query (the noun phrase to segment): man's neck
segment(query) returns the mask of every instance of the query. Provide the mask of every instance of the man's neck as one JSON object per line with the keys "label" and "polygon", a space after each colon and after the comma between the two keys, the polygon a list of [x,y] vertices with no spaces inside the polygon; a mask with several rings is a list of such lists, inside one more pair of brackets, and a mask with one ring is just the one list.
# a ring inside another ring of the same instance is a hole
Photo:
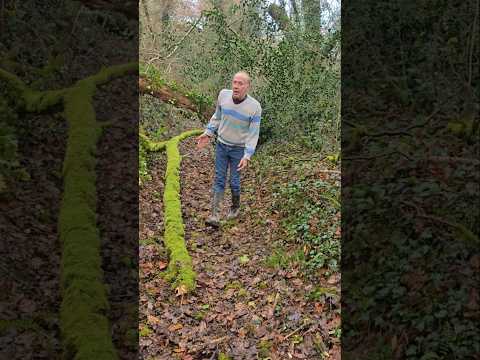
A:
{"label": "man's neck", "polygon": [[238,99],[234,98],[233,97],[232,95],[232,99],[235,104],[239,104],[244,101],[247,97],[247,95],[244,95],[246,96],[242,99]]}

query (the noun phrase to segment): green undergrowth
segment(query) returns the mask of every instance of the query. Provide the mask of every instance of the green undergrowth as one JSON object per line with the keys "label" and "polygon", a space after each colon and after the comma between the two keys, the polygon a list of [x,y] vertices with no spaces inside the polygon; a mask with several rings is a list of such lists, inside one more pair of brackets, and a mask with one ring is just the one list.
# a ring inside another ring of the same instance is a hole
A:
{"label": "green undergrowth", "polygon": [[164,238],[165,246],[169,254],[170,261],[166,272],[164,276],[166,280],[171,282],[173,288],[183,288],[188,291],[194,290],[196,275],[193,269],[191,258],[186,247],[184,238],[185,233],[182,215],[180,193],[180,177],[179,173],[181,161],[181,156],[178,147],[178,143],[182,140],[190,136],[202,134],[203,130],[189,130],[167,141],[159,142],[150,141],[146,136],[141,135],[141,139],[142,145],[146,151],[157,151],[166,150],[167,156],[167,167],[165,177],[165,187],[163,200],[164,204],[165,227]]}
{"label": "green undergrowth", "polygon": [[268,190],[271,216],[278,217],[280,226],[274,238],[286,247],[299,249],[292,255],[288,255],[280,247],[265,261],[268,266],[276,268],[286,268],[289,264],[296,263],[303,265],[307,271],[315,272],[319,269],[325,269],[326,273],[339,271],[341,249],[340,248],[340,180],[339,171],[340,165],[338,157],[333,154],[312,151],[297,143],[289,143],[281,144],[270,143],[262,146],[257,158],[252,164],[258,181],[264,184]]}
{"label": "green undergrowth", "polygon": [[0,78],[7,81],[19,98],[18,103],[19,110],[30,112],[40,112],[63,101],[64,109],[64,116],[69,125],[67,146],[63,166],[64,187],[58,222],[59,235],[62,246],[61,273],[61,283],[62,299],[60,307],[60,326],[64,351],[64,358],[79,360],[110,360],[118,358],[112,339],[107,313],[109,306],[106,288],[103,281],[102,261],[100,251],[101,241],[96,222],[96,182],[95,163],[96,145],[103,128],[97,121],[92,101],[97,87],[116,77],[135,72],[139,66],[135,63],[130,63],[103,68],[97,74],[78,81],[74,86],[60,90],[44,91],[32,90],[16,76],[0,69]]}
{"label": "green undergrowth", "polygon": [[290,240],[295,242],[305,247],[307,253],[306,264],[313,269],[325,267],[332,271],[338,271],[340,262],[340,234],[339,230],[340,224],[339,214],[340,210],[339,201],[339,188],[329,181],[318,179],[306,179],[302,180],[292,180],[285,184],[274,186],[274,199],[273,208],[282,215],[282,224]]}
{"label": "green undergrowth", "polygon": [[140,128],[139,137],[139,167],[138,165],[139,171],[139,185],[141,185],[147,181],[151,181],[151,176],[148,170],[148,152],[149,150],[148,145],[148,141],[142,133],[142,131]]}
{"label": "green undergrowth", "polygon": [[275,269],[286,269],[291,266],[298,264],[304,264],[306,259],[305,260],[305,255],[303,249],[298,249],[290,254],[281,246],[277,246],[272,252],[272,253],[265,261],[265,266]]}

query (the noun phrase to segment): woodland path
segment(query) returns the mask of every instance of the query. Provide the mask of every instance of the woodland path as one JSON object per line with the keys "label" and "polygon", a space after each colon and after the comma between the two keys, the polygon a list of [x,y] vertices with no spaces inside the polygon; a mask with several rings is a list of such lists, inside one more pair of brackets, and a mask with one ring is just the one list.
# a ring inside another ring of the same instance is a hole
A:
{"label": "woodland path", "polygon": [[[198,153],[195,148],[195,138],[187,138],[178,145],[182,155],[181,172],[181,195],[186,244],[197,276],[197,287],[192,294],[178,296],[159,274],[167,267],[168,259],[163,244],[163,195],[166,154],[156,153],[150,168],[151,179],[140,188],[140,350],[142,359],[170,360],[174,359],[191,360],[225,359],[224,354],[231,359],[340,359],[340,343],[332,333],[340,322],[340,314],[332,310],[339,307],[338,297],[326,297],[327,301],[319,302],[308,300],[307,294],[317,286],[339,289],[339,277],[334,275],[324,285],[308,282],[297,267],[280,268],[268,267],[264,261],[272,254],[272,235],[279,222],[270,212],[266,194],[267,188],[255,178],[254,170],[249,168],[243,176],[242,214],[236,222],[227,223],[218,231],[204,225],[204,219],[208,216],[210,209],[211,186],[214,174],[213,162],[214,150],[212,145]],[[230,205],[230,194],[228,190],[223,208],[224,217]]]}

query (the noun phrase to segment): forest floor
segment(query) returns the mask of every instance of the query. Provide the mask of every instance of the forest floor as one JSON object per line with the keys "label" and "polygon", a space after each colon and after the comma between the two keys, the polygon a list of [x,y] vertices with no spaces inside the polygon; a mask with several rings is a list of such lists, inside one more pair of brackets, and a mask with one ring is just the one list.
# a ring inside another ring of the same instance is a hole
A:
{"label": "forest floor", "polygon": [[[258,175],[259,168],[251,165],[242,176],[242,213],[236,221],[224,222],[219,230],[204,225],[204,220],[210,213],[211,186],[214,175],[214,146],[202,151],[195,150],[195,138],[188,138],[178,145],[182,154],[181,175],[181,198],[186,242],[197,276],[197,288],[190,294],[177,296],[161,276],[169,261],[162,241],[164,228],[162,204],[166,155],[162,153],[153,154],[150,165],[151,180],[144,183],[140,190],[140,256],[139,260],[140,282],[140,350],[142,359],[189,360],[227,359],[340,359],[340,274],[335,272],[323,277],[320,270],[315,276],[307,276],[299,262],[278,259],[278,239],[281,235],[281,217],[272,210],[272,184],[279,179]],[[224,217],[230,205],[230,194],[227,190],[223,210]],[[284,178],[289,178],[289,172],[285,170]],[[292,253],[287,247],[286,254]],[[323,296],[310,296],[315,293]]]}

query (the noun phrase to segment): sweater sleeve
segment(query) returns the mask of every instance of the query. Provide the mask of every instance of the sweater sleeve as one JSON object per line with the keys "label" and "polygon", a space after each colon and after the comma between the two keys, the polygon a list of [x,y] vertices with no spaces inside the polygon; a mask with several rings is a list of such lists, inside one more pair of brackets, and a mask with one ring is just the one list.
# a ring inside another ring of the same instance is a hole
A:
{"label": "sweater sleeve", "polygon": [[250,120],[249,130],[246,138],[244,154],[244,158],[250,159],[253,154],[254,154],[256,147],[258,141],[260,128],[261,114],[262,110],[260,106],[258,106],[257,110]]}
{"label": "sweater sleeve", "polygon": [[215,135],[217,132],[220,123],[221,117],[221,112],[220,99],[222,92],[223,91],[221,91],[218,96],[217,100],[216,109],[205,129],[205,134],[211,137]]}

